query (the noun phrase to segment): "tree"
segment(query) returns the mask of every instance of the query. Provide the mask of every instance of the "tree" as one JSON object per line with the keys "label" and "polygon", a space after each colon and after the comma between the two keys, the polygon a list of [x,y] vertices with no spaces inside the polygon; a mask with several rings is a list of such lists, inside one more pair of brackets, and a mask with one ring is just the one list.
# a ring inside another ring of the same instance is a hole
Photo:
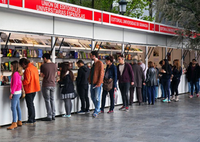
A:
{"label": "tree", "polygon": [[[152,21],[154,20],[154,18],[151,14],[151,16],[143,16],[144,10],[149,10],[148,6],[150,6],[152,0],[127,0],[128,4],[127,2],[127,9],[125,14],[123,15],[130,17],[132,17],[145,20]],[[117,6],[113,8],[112,12],[117,13],[119,13],[119,7]],[[115,1],[118,3],[120,0]]]}
{"label": "tree", "polygon": [[[182,29],[177,30],[176,32],[179,36],[178,35],[178,39],[181,43],[184,40],[188,41],[187,44],[188,47],[194,49],[200,49],[198,46],[199,46],[200,42],[200,0],[157,0],[155,4],[155,9],[157,12],[157,16],[158,22],[159,22],[164,19],[171,22],[178,23],[178,26],[182,28]],[[195,35],[196,37],[193,36]]]}
{"label": "tree", "polygon": [[[151,16],[143,16],[144,10],[148,10],[149,9],[148,7],[152,2],[152,0],[126,0],[128,1],[127,5],[127,9],[125,14],[123,15],[136,18],[146,20],[153,21],[154,19],[154,18],[151,13]],[[114,2],[117,3],[121,0],[68,0],[68,2],[74,4],[83,6],[100,10],[115,13],[119,13],[119,6],[115,5],[114,7],[113,4]],[[61,1],[66,2],[66,0],[58,0]]]}

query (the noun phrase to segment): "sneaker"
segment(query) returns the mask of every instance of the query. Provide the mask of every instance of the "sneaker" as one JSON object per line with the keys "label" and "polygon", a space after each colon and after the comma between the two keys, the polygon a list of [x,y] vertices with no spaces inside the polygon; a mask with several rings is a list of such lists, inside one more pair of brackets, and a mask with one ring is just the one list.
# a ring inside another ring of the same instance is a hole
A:
{"label": "sneaker", "polygon": [[100,113],[104,113],[105,112],[101,110]]}
{"label": "sneaker", "polygon": [[175,96],[173,95],[172,94],[171,101],[174,101],[175,100]]}
{"label": "sneaker", "polygon": [[197,94],[197,97],[199,97],[199,94]]}
{"label": "sneaker", "polygon": [[25,125],[35,125],[35,122],[31,122],[27,121],[26,123],[25,121]]}
{"label": "sneaker", "polygon": [[72,115],[67,115],[65,114],[61,117],[66,118],[70,118],[71,116]]}
{"label": "sneaker", "polygon": [[93,112],[93,116],[92,114],[93,118],[97,118],[98,116],[98,114],[94,113]]}
{"label": "sneaker", "polygon": [[123,110],[128,111],[129,111],[129,107],[127,107]]}
{"label": "sneaker", "polygon": [[170,99],[169,101],[168,99],[168,103],[171,103]]}
{"label": "sneaker", "polygon": [[161,101],[164,102],[164,103],[169,101],[167,100],[169,99],[165,99]]}
{"label": "sneaker", "polygon": [[85,110],[85,114],[90,114],[90,110],[86,111]]}
{"label": "sneaker", "polygon": [[84,111],[80,110],[82,111],[77,112],[77,114],[85,114],[85,111]]}
{"label": "sneaker", "polygon": [[52,120],[55,120],[55,117],[52,117]]}
{"label": "sneaker", "polygon": [[52,118],[51,118],[50,118],[47,117],[40,120],[44,121],[52,121]]}
{"label": "sneaker", "polygon": [[178,102],[180,100],[178,98],[180,97],[176,96],[175,98],[175,102]]}
{"label": "sneaker", "polygon": [[122,110],[126,107],[122,106],[122,107],[118,109],[121,110]]}
{"label": "sneaker", "polygon": [[192,94],[191,96],[190,94],[189,98],[193,98]]}
{"label": "sneaker", "polygon": [[112,110],[110,110],[106,113],[114,113],[114,111]]}

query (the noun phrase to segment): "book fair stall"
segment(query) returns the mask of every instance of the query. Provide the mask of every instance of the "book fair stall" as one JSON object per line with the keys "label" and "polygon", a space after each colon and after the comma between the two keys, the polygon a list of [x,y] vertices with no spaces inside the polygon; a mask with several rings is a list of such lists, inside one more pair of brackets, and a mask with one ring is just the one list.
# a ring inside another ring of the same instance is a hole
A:
{"label": "book fair stall", "polygon": [[[3,117],[0,118],[0,126],[9,124],[11,122],[10,99],[9,101],[10,88],[11,62],[24,57],[30,60],[37,67],[39,72],[42,64],[42,55],[45,53],[50,53],[53,61],[58,65],[62,62],[69,61],[73,65],[72,70],[76,78],[78,69],[76,62],[81,58],[89,68],[92,64],[90,57],[90,52],[94,50],[99,51],[99,58],[105,65],[105,57],[109,55],[113,55],[115,59],[115,65],[117,65],[117,56],[121,54],[125,55],[126,62],[131,63],[131,60],[135,58],[142,60],[146,65],[148,61],[152,61],[159,67],[159,61],[167,57],[171,64],[174,59],[179,59],[182,63],[182,65],[185,69],[194,56],[198,56],[197,51],[191,51],[184,49],[185,47],[179,45],[174,38],[177,27],[173,27],[147,21],[140,20],[128,17],[97,10],[92,9],[61,2],[50,0],[17,0],[0,0],[0,46],[1,50],[0,59],[1,66],[0,95],[0,112]],[[34,100],[36,112],[36,118],[38,119],[46,116],[46,112],[44,100],[41,92],[38,92]],[[56,111],[56,115],[60,115],[64,113],[64,106],[62,101],[59,97],[59,87],[57,86],[55,95]],[[186,76],[183,74],[181,78],[181,83],[179,86],[180,93],[184,93],[188,92]],[[21,102],[22,116],[22,120],[25,121],[27,117],[27,108],[24,100],[22,98]],[[77,112],[80,108],[80,102],[77,97],[73,102],[72,112]],[[123,104],[122,103],[120,92],[118,89],[115,99],[115,105]],[[109,106],[109,99],[107,98],[106,106]],[[94,108],[91,101],[90,109]],[[137,101],[135,96],[133,101]]]}

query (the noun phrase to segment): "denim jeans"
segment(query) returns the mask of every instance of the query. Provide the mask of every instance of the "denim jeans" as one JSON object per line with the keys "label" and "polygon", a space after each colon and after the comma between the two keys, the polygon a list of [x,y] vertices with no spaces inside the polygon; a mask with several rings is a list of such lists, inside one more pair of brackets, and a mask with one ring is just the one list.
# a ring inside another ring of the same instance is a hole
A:
{"label": "denim jeans", "polygon": [[156,87],[155,94],[155,98],[158,98],[159,86],[159,79],[157,79],[157,83],[158,85],[154,87]]}
{"label": "denim jeans", "polygon": [[110,111],[113,111],[114,107],[114,88],[109,91],[103,90],[102,97],[101,110],[101,111],[105,111],[104,110],[106,99],[107,94],[109,93],[110,97]]}
{"label": "denim jeans", "polygon": [[97,114],[97,116],[100,111],[100,107],[101,93],[102,83],[100,87],[92,88],[96,86],[96,85],[91,84],[90,93],[91,91],[91,98],[95,107],[94,112],[94,114]]}
{"label": "denim jeans", "polygon": [[17,122],[17,117],[18,115],[18,120],[21,121],[21,115],[20,100],[21,94],[14,94],[11,101],[11,107],[13,119],[13,122]]}
{"label": "denim jeans", "polygon": [[55,87],[42,87],[42,91],[45,102],[47,113],[47,117],[50,118],[55,117],[55,106],[54,97],[55,91]]}
{"label": "denim jeans", "polygon": [[36,93],[37,92],[33,92],[33,93],[26,94],[26,97],[25,97],[28,110],[28,122],[33,123],[35,122],[35,112],[34,101],[33,103]]}
{"label": "denim jeans", "polygon": [[191,81],[190,83],[191,89],[191,94],[193,97],[194,89],[194,85],[195,87],[195,91],[197,95],[199,91],[199,82],[198,81],[196,82]]}
{"label": "denim jeans", "polygon": [[165,94],[165,100],[167,97],[169,101],[170,99],[170,86],[171,82],[170,84],[170,79],[166,80],[163,80],[163,86]]}
{"label": "denim jeans", "polygon": [[123,104],[123,107],[128,107],[129,106],[128,101],[128,94],[130,86],[130,83],[119,83],[119,87],[121,92]]}
{"label": "denim jeans", "polygon": [[166,98],[166,97],[164,89],[163,84],[159,85],[161,86],[161,94],[162,92],[161,98]]}
{"label": "denim jeans", "polygon": [[155,96],[156,92],[155,94],[156,90],[156,86],[147,86],[148,94],[148,101],[149,105],[150,103],[154,104],[155,102]]}
{"label": "denim jeans", "polygon": [[143,102],[145,102],[146,104],[147,100],[147,89],[146,85],[142,85],[142,96]]}

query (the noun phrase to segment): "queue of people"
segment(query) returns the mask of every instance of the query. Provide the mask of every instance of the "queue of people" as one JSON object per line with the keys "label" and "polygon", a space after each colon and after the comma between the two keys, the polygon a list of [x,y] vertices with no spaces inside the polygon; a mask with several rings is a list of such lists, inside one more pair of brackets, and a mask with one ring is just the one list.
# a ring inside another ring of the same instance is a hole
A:
{"label": "queue of people", "polygon": [[[117,67],[114,64],[114,58],[110,55],[105,58],[106,67],[105,72],[103,63],[98,58],[98,51],[91,51],[91,58],[94,62],[91,69],[85,66],[83,61],[79,60],[77,64],[79,68],[76,80],[77,91],[81,101],[81,109],[77,114],[85,114],[90,113],[89,107],[90,107],[88,92],[89,84],[91,85],[90,90],[91,98],[95,107],[94,111],[92,115],[95,119],[100,113],[104,113],[106,97],[109,92],[110,100],[110,107],[107,113],[109,114],[114,112],[114,94],[119,89],[121,93],[123,104],[119,110],[128,111],[133,102],[134,89],[136,89],[137,98],[139,105],[148,101],[148,104],[154,105],[156,98],[156,86],[158,86],[158,78],[161,85],[161,87],[163,102],[179,101],[178,94],[179,96],[178,87],[182,73],[182,69],[178,59],[174,60],[172,68],[167,59],[160,61],[161,69],[156,68],[153,62],[149,61],[148,63],[148,67],[145,67],[144,63],[140,60],[133,59],[131,64],[125,62],[123,55],[118,56],[118,61],[119,63]],[[11,62],[11,68],[12,72],[11,79],[11,94],[9,97],[11,100],[11,107],[13,119],[12,125],[6,129],[10,130],[14,129],[22,125],[20,103],[19,99],[22,93],[22,85],[26,94],[25,98],[28,110],[28,120],[26,124],[34,125],[36,121],[35,116],[34,97],[35,99],[36,92],[40,91],[39,75],[38,70],[28,59],[23,58],[18,61]],[[76,98],[77,95],[75,91],[74,80],[74,76],[72,70],[72,64],[68,62],[62,63],[60,67],[61,74],[59,79],[55,80],[57,76],[57,65],[50,60],[50,54],[47,53],[43,55],[44,64],[41,66],[40,75],[43,79],[42,86],[42,92],[44,99],[47,113],[47,117],[41,120],[46,121],[50,121],[55,120],[55,104],[54,100],[56,81],[58,81],[60,88],[60,98],[64,101],[66,114],[62,117],[71,117],[72,103],[72,99]],[[199,97],[199,72],[200,68],[195,59],[193,59],[187,70],[186,74],[191,86],[191,93],[190,98],[194,97],[193,86],[195,86],[196,96]],[[25,69],[24,73],[22,73],[22,69]],[[24,78],[22,82],[22,74]],[[99,105],[101,100],[101,106]],[[129,90],[130,92],[130,98],[129,95]]]}

